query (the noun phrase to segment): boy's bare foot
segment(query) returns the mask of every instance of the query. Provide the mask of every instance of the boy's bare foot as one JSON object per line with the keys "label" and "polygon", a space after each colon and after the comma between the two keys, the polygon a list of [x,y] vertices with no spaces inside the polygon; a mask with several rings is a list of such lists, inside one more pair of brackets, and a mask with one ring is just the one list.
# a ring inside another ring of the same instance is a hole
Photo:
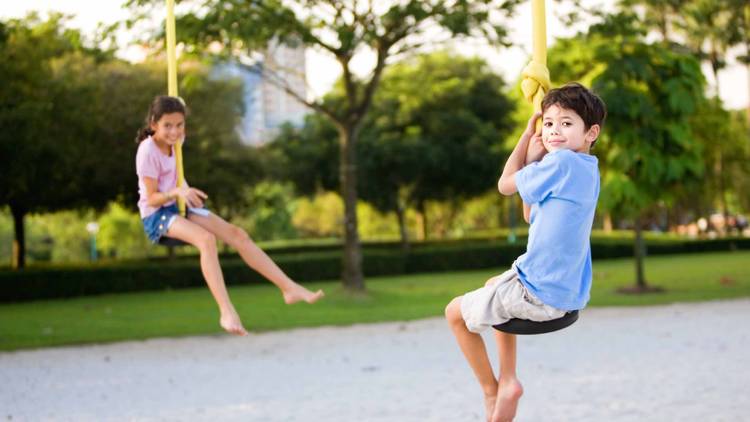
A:
{"label": "boy's bare foot", "polygon": [[283,297],[286,304],[291,304],[303,301],[311,304],[314,303],[324,296],[324,292],[321,290],[315,291],[317,292],[312,292],[300,285],[295,283],[294,285],[283,292]]}
{"label": "boy's bare foot", "polygon": [[486,417],[487,422],[491,422],[491,419],[493,415],[495,406],[496,404],[497,395],[496,394],[494,395],[485,395],[485,399]]}
{"label": "boy's bare foot", "polygon": [[235,311],[231,311],[224,314],[220,317],[220,324],[223,329],[228,332],[235,335],[244,336],[248,335],[248,333],[244,327],[239,317]]}
{"label": "boy's bare foot", "polygon": [[511,422],[515,416],[519,400],[523,393],[523,388],[519,381],[515,378],[505,379],[501,377],[498,384],[498,394],[491,421],[494,422]]}

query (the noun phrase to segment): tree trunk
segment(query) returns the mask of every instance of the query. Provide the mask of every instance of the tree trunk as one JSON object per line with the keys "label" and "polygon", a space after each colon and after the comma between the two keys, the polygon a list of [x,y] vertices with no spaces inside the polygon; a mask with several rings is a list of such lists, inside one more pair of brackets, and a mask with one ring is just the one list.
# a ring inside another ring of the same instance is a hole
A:
{"label": "tree trunk", "polygon": [[[750,64],[749,62],[746,66],[747,70],[748,82],[748,96],[750,99]],[[747,120],[750,124],[750,101],[749,100],[748,105],[746,110],[747,114]],[[750,56],[750,43],[747,47],[747,54],[749,58]],[[748,125],[748,134],[750,138],[750,125],[749,123]]]}
{"label": "tree trunk", "polygon": [[17,207],[12,205],[10,206],[14,224],[14,239],[12,247],[12,269],[21,269],[25,268],[25,258],[26,248],[25,241],[24,218],[27,211],[21,207]]}
{"label": "tree trunk", "polygon": [[400,200],[397,200],[396,210],[395,211],[397,216],[399,227],[401,242],[402,250],[407,253],[410,249],[410,246],[408,236],[408,232],[406,228],[406,211],[403,205]]}
{"label": "tree trunk", "polygon": [[724,157],[722,151],[718,150],[717,166],[716,170],[719,184],[719,191],[721,207],[721,213],[724,217],[725,225],[729,215],[726,188],[724,169]]}
{"label": "tree trunk", "polygon": [[720,85],[718,72],[720,71],[719,66],[717,54],[712,50],[711,55],[712,58],[711,63],[712,70],[714,75],[715,85],[715,97],[717,100],[720,99]]}
{"label": "tree trunk", "polygon": [[341,195],[344,201],[344,245],[342,281],[345,288],[354,291],[363,291],[365,288],[362,270],[362,259],[361,246],[358,233],[357,206],[357,185],[356,174],[357,170],[356,159],[356,143],[358,131],[355,127],[348,126],[340,132],[340,157],[341,161],[340,174]]}
{"label": "tree trunk", "polygon": [[613,227],[612,216],[610,212],[607,212],[603,217],[603,231],[606,233],[611,233],[613,229]]}
{"label": "tree trunk", "polygon": [[642,220],[640,216],[635,219],[635,226],[634,257],[636,269],[636,288],[645,292],[647,283],[646,282],[644,272],[644,266],[645,248],[642,231]]}
{"label": "tree trunk", "polygon": [[421,236],[420,236],[422,241],[427,240],[428,236],[428,224],[424,201],[420,201],[417,205],[417,211],[419,216],[420,226],[419,228]]}

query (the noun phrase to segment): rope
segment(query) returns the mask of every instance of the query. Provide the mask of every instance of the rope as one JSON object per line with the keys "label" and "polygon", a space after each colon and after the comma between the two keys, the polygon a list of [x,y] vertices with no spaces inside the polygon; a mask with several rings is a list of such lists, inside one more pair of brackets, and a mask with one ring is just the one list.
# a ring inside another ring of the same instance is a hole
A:
{"label": "rope", "polygon": [[[533,57],[531,61],[522,71],[523,80],[521,86],[524,97],[534,106],[534,112],[540,111],[543,97],[550,88],[550,78],[549,71],[546,66],[547,62],[546,57],[546,21],[544,0],[532,0]],[[540,128],[541,124],[541,119],[537,123],[537,132]]]}
{"label": "rope", "polygon": [[[165,23],[166,27],[167,70],[168,90],[168,96],[178,97],[177,73],[176,56],[176,36],[174,10],[174,0],[166,0],[166,4],[167,14]],[[175,144],[175,153],[177,173],[177,186],[180,187],[184,185],[184,173],[182,155],[182,142]],[[182,197],[178,197],[178,207],[180,215],[186,215],[185,201]]]}

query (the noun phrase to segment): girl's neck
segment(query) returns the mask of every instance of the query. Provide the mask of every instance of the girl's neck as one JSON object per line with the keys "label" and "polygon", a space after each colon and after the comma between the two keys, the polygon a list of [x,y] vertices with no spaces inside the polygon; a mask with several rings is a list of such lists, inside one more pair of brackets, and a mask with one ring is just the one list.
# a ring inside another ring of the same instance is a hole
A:
{"label": "girl's neck", "polygon": [[165,142],[161,141],[156,138],[152,136],[154,143],[157,147],[164,155],[171,156],[172,154],[172,147]]}

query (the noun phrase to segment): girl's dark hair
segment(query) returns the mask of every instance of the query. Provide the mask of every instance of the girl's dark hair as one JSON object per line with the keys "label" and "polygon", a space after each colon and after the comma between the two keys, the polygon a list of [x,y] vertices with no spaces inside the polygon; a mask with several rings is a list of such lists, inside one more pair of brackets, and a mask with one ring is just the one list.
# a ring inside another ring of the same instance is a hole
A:
{"label": "girl's dark hair", "polygon": [[145,119],[145,124],[137,133],[135,141],[139,143],[150,136],[154,134],[154,131],[150,127],[152,123],[157,122],[164,114],[181,113],[184,117],[187,114],[186,107],[183,100],[179,97],[167,96],[164,95],[155,97],[151,104],[147,115]]}

